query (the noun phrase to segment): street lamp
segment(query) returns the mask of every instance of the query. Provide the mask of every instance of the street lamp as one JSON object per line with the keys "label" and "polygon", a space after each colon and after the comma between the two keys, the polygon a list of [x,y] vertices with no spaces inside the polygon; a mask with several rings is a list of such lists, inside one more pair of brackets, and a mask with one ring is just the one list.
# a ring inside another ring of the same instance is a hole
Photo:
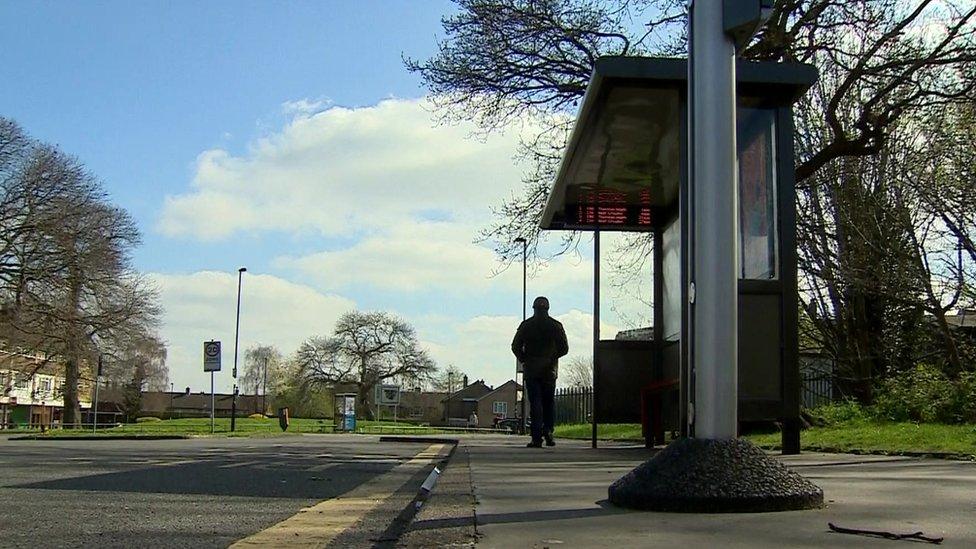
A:
{"label": "street lamp", "polygon": [[266,356],[264,360],[263,377],[262,402],[262,414],[267,414],[266,401],[267,382],[268,364],[268,357]]}
{"label": "street lamp", "polygon": [[[524,237],[517,237],[514,242],[522,244],[523,289],[522,296],[522,320],[526,321],[527,280],[527,267],[526,263],[527,241]],[[524,434],[524,427],[526,415],[526,405],[525,401],[526,393],[524,375],[523,371],[522,382],[521,417],[518,430],[520,434]],[[519,367],[518,360],[516,358],[516,384],[518,381]]]}
{"label": "street lamp", "polygon": [[233,387],[232,403],[231,432],[235,432],[236,420],[236,400],[238,389],[236,382],[238,371],[238,344],[239,334],[240,312],[242,277],[243,273],[247,270],[245,266],[238,269],[239,277],[238,283],[237,302],[236,324],[235,331],[234,358],[234,362],[232,374],[234,382]]}

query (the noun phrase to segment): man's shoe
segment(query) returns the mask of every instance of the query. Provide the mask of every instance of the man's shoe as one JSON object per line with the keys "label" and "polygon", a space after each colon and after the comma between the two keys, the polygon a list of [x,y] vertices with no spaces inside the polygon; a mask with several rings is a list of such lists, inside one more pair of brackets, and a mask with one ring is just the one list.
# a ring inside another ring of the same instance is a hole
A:
{"label": "man's shoe", "polygon": [[542,446],[542,442],[540,441],[531,441],[525,446],[528,448],[541,448]]}
{"label": "man's shoe", "polygon": [[548,436],[545,438],[545,442],[546,446],[551,447],[555,446],[555,442],[552,436]]}

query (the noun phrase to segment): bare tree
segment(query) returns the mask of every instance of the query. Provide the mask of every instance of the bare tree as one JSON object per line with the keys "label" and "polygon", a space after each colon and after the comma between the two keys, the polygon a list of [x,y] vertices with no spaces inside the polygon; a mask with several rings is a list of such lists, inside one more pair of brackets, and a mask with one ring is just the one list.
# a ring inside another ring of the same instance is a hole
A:
{"label": "bare tree", "polygon": [[245,350],[243,374],[241,382],[241,387],[245,394],[266,394],[269,373],[278,369],[283,357],[277,347],[270,345],[257,345]]}
{"label": "bare tree", "polygon": [[[896,187],[887,179],[895,165],[890,157],[878,163],[879,156],[892,153],[900,146],[889,142],[898,131],[912,133],[932,111],[971,104],[976,96],[976,4],[967,0],[776,0],[771,18],[741,55],[747,59],[812,63],[821,75],[816,85],[797,106],[796,162],[801,280],[807,342],[817,344],[848,367],[864,399],[869,399],[872,379],[893,367],[891,350],[917,348],[928,334],[893,327],[925,326],[919,315],[939,315],[952,298],[939,304],[941,272],[954,271],[958,280],[971,280],[972,269],[965,262],[927,261],[924,249],[939,240],[928,227],[943,226],[964,253],[972,255],[972,170],[965,167],[936,186],[954,201],[938,200],[923,188],[929,180],[905,178]],[[598,4],[582,0],[457,0],[459,11],[443,20],[445,37],[430,60],[406,60],[408,68],[420,75],[437,100],[446,119],[463,117],[480,121],[486,132],[527,117],[544,128],[538,137],[524,142],[522,154],[534,162],[524,179],[524,192],[503,202],[480,238],[493,244],[504,266],[521,256],[516,237],[527,238],[532,255],[538,253],[539,221],[564,147],[572,112],[582,94],[596,58],[602,55],[685,55],[686,2],[666,0],[620,0]],[[944,149],[955,166],[972,166],[971,143],[963,137]],[[942,328],[941,356],[954,368],[961,366],[948,329]],[[928,218],[904,217],[908,203],[927,204]],[[625,247],[650,252],[650,241],[637,235]],[[562,252],[573,247],[578,234],[564,239]],[[627,254],[618,261],[625,268],[635,257]]]}
{"label": "bare tree", "polygon": [[359,390],[359,399],[362,409],[371,414],[370,405],[373,388],[383,381],[407,376],[416,377],[429,375],[437,369],[435,363],[419,345],[414,329],[403,320],[384,312],[354,312],[345,313],[338,321],[331,337],[312,337],[301,345],[296,354],[296,362],[303,380],[307,383],[355,383]]}
{"label": "bare tree", "polygon": [[[103,374],[107,379],[120,383],[133,382],[138,385],[140,391],[166,391],[169,387],[169,372],[167,364],[168,351],[165,343],[156,334],[142,333],[133,333],[121,341],[112,341],[113,346],[100,349],[103,353]],[[121,345],[116,350],[115,345]]]}
{"label": "bare tree", "polygon": [[[447,118],[475,118],[488,132],[522,117],[531,117],[546,129],[524,146],[538,168],[526,174],[524,195],[513,197],[498,208],[498,221],[483,232],[505,262],[515,259],[521,249],[513,244],[517,236],[530,237],[534,247],[539,220],[564,142],[569,114],[584,92],[595,61],[600,55],[685,55],[685,2],[674,0],[639,1],[619,0],[597,4],[584,0],[457,0],[459,12],[442,20],[446,37],[439,44],[438,53],[428,60],[406,59],[407,68],[420,74]],[[936,103],[964,101],[973,97],[976,47],[973,40],[975,7],[968,1],[898,0],[778,0],[772,16],[742,56],[748,59],[812,62],[821,73],[817,96],[802,113],[798,128],[802,134],[808,125],[824,128],[817,140],[805,141],[798,158],[797,179],[802,181],[836,159],[876,154],[892,124],[910,110]]]}
{"label": "bare tree", "polygon": [[559,379],[562,384],[569,387],[593,387],[593,371],[591,358],[578,355],[571,358],[561,369]]}
{"label": "bare tree", "polygon": [[465,378],[465,373],[452,364],[445,368],[437,371],[431,378],[431,386],[435,391],[451,393],[463,388],[463,381]]}
{"label": "bare tree", "polygon": [[158,300],[154,287],[131,267],[131,251],[140,241],[139,231],[128,213],[110,203],[98,180],[76,159],[55,148],[25,140],[18,127],[8,120],[0,120],[0,184],[0,221],[4,226],[0,238],[0,302],[3,334],[11,344],[58,357],[65,364],[64,423],[69,426],[80,421],[79,388],[83,369],[92,364],[99,353],[124,349],[133,335],[151,333],[159,318]]}

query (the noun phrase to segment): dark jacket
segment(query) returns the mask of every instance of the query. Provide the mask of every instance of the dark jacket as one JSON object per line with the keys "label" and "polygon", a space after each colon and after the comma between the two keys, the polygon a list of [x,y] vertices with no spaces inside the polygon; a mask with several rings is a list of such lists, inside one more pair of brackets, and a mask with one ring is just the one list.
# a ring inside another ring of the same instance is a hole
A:
{"label": "dark jacket", "polygon": [[524,379],[531,379],[541,378],[554,381],[558,375],[558,359],[568,353],[568,344],[566,335],[562,324],[556,320],[546,315],[537,315],[523,321],[518,328],[512,343],[512,350],[515,355],[524,365]]}

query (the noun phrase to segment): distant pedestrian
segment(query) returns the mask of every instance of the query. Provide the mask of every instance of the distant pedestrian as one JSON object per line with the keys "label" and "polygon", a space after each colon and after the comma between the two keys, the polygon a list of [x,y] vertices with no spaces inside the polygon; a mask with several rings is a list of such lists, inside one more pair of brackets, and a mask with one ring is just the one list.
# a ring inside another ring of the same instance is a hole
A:
{"label": "distant pedestrian", "polygon": [[533,301],[534,315],[520,324],[512,343],[512,351],[523,365],[523,378],[530,405],[531,427],[532,440],[526,447],[542,447],[543,437],[548,446],[555,446],[553,436],[555,387],[558,374],[558,359],[568,353],[568,343],[564,328],[561,323],[549,316],[549,302],[547,298],[540,296]]}
{"label": "distant pedestrian", "polygon": [[472,412],[468,419],[468,427],[474,428],[478,427],[479,421],[476,412]]}

